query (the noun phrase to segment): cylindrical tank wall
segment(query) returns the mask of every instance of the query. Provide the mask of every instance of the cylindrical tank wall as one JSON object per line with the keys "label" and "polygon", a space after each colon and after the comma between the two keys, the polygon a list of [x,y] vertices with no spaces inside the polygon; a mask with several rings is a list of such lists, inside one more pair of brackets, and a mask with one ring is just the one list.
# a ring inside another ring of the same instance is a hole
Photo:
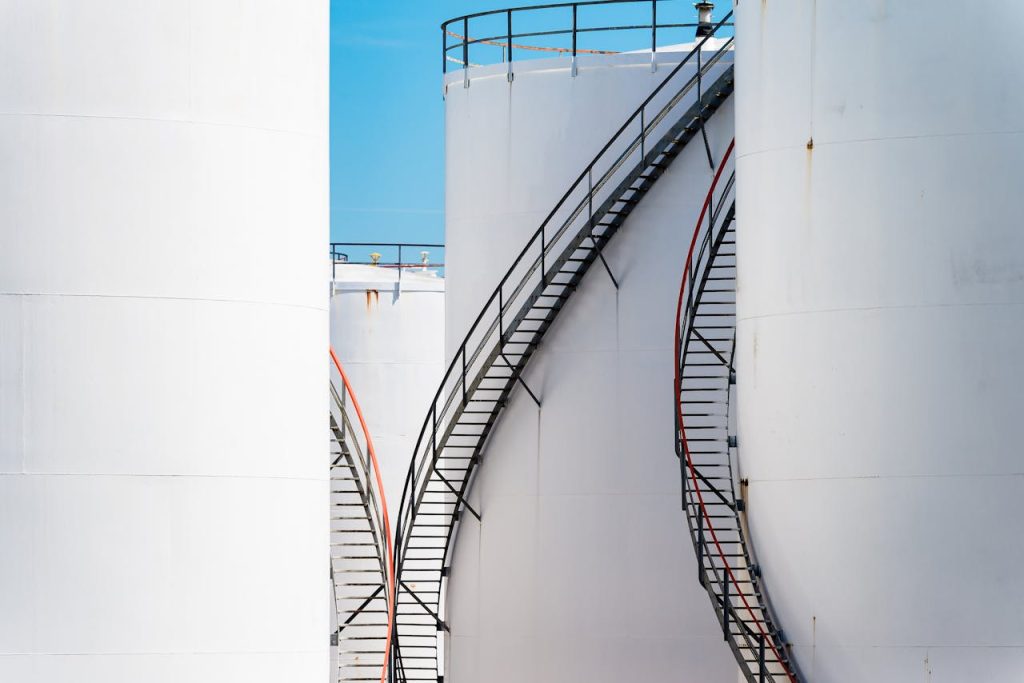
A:
{"label": "cylindrical tank wall", "polygon": [[1024,515],[1020,407],[1024,394],[1024,243],[1018,198],[1024,170],[1024,94],[1016,86],[1024,68],[1024,7],[1001,1],[740,3],[737,12],[737,85],[739,322],[737,346],[740,463],[746,478],[752,537],[770,597],[806,680],[816,683],[924,680],[947,683],[1018,680],[1024,670],[1024,537],[1018,527]]}
{"label": "cylindrical tank wall", "polygon": [[[543,402],[539,410],[524,390],[516,390],[489,440],[470,497],[483,523],[466,513],[461,518],[448,585],[447,682],[472,683],[641,680],[734,683],[737,669],[696,573],[696,563],[680,504],[679,464],[674,454],[671,410],[673,314],[689,235],[712,176],[703,145],[696,140],[675,161],[604,251],[620,290],[600,265],[594,265],[529,364],[524,380]],[[503,74],[475,79],[463,89],[459,73],[447,92],[447,344],[450,352],[460,343],[481,305],[558,198],[681,55],[666,55],[658,73],[650,74],[650,54],[583,59],[577,77],[571,77],[567,58],[519,65],[512,85]],[[720,158],[733,133],[731,102],[712,118],[708,131],[713,153]]]}
{"label": "cylindrical tank wall", "polygon": [[364,412],[377,452],[392,522],[400,504],[402,492],[416,440],[443,374],[444,334],[444,279],[433,274],[410,269],[399,278],[394,269],[355,264],[337,264],[331,303],[331,339]]}
{"label": "cylindrical tank wall", "polygon": [[446,106],[446,272],[447,290],[446,351],[449,358],[463,341],[470,325],[524,244],[605,143],[686,53],[677,50],[658,54],[659,70],[652,72],[650,52],[613,55],[580,55],[577,77],[570,76],[568,59],[545,59],[515,64],[515,80],[510,86],[504,65],[471,69],[470,88],[463,87],[462,70],[448,75]]}
{"label": "cylindrical tank wall", "polygon": [[288,2],[57,1],[3,3],[0,18],[0,330],[0,681],[155,682],[322,681],[328,672],[327,491],[326,296],[328,3],[318,0]]}

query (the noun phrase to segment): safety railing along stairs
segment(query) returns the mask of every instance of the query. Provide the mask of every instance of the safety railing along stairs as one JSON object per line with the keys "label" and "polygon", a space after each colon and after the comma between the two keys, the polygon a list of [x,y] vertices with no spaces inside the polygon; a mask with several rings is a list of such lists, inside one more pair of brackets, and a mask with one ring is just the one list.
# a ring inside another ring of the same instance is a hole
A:
{"label": "safety railing along stairs", "polygon": [[708,593],[723,632],[746,680],[752,683],[799,681],[781,630],[776,627],[747,538],[741,482],[736,482],[738,445],[730,415],[736,375],[733,366],[736,331],[736,256],[735,173],[724,177],[733,148],[731,143],[717,170],[694,231],[686,261],[677,308],[675,381],[677,452],[680,456],[683,502],[698,563],[699,580]]}
{"label": "safety railing along stairs", "polygon": [[522,374],[543,337],[590,268],[599,260],[614,283],[615,279],[601,252],[630,214],[687,144],[704,133],[703,125],[733,91],[733,70],[727,59],[734,39],[729,35],[708,43],[731,18],[731,13],[716,25],[708,25],[702,41],[675,66],[587,165],[520,251],[477,317],[452,360],[423,424],[406,481],[396,526],[397,596],[392,671],[395,681],[443,680],[442,647],[446,630],[444,597],[453,541],[463,515],[482,516],[467,500],[474,473],[482,460],[485,443],[516,385],[540,405]]}
{"label": "safety railing along stairs", "polygon": [[334,681],[385,681],[390,655],[390,634],[393,617],[394,573],[390,526],[380,471],[370,434],[348,379],[332,349],[329,355],[339,382],[332,378],[331,385],[330,428],[331,434],[330,497],[331,511],[330,569],[338,629],[332,636],[332,645],[337,646],[338,664]]}

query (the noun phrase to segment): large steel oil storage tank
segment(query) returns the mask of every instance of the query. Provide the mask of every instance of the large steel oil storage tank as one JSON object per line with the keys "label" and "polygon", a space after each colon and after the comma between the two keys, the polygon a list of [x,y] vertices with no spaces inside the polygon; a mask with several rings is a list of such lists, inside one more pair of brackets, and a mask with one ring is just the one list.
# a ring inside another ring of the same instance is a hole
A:
{"label": "large steel oil storage tank", "polygon": [[737,10],[738,287],[739,454],[747,491],[752,538],[770,597],[803,676],[814,683],[924,680],[948,683],[1020,680],[1024,667],[1024,489],[1020,408],[1024,394],[1024,242],[1018,202],[1024,169],[1024,94],[1016,86],[1024,72],[1024,8],[1005,2],[741,2]]}
{"label": "large steel oil storage tank", "polygon": [[[709,150],[695,137],[639,205],[603,253],[615,282],[600,264],[593,266],[542,343],[522,379],[540,401],[540,408],[521,387],[502,411],[487,444],[467,501],[482,517],[463,512],[446,585],[444,680],[453,682],[670,680],[733,683],[737,669],[696,575],[696,564],[680,508],[679,466],[673,450],[670,407],[674,299],[692,225],[712,175],[707,153],[720,159],[733,134],[732,103],[728,99],[707,124]],[[450,360],[493,289],[554,205],[606,142],[689,51],[659,52],[653,72],[651,53],[580,55],[574,68],[569,55],[516,63],[511,83],[505,63],[449,73],[446,90],[447,349]]]}
{"label": "large steel oil storage tank", "polygon": [[399,502],[416,438],[443,374],[444,336],[444,280],[435,269],[377,266],[337,261],[334,268],[331,304],[331,341],[356,391],[375,443],[392,521]]}
{"label": "large steel oil storage tank", "polygon": [[0,338],[0,680],[26,682],[323,681],[328,668],[325,570],[327,489],[326,298],[328,3],[318,0],[279,2],[55,1],[2,3],[0,14]]}

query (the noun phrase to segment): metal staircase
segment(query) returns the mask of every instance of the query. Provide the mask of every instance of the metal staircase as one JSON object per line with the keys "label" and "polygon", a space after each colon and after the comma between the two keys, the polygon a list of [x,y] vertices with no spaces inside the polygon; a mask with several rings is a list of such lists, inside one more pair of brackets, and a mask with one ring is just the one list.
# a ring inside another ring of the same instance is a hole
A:
{"label": "metal staircase", "polygon": [[444,598],[453,541],[465,514],[480,519],[482,513],[466,502],[473,477],[482,460],[485,443],[516,385],[540,405],[539,398],[524,381],[523,371],[546,333],[591,266],[599,261],[614,283],[614,276],[601,253],[629,215],[687,144],[704,133],[703,125],[733,91],[733,70],[726,58],[733,44],[733,37],[722,37],[712,51],[707,43],[731,19],[731,13],[707,31],[705,39],[676,66],[634,112],[579,175],[519,253],[477,317],[450,364],[419,434],[397,518],[396,546],[397,588],[392,674],[397,681],[443,680],[443,641],[446,630]]}
{"label": "metal staircase", "polygon": [[[372,441],[359,407],[340,363],[332,349],[331,359],[339,381],[332,378],[330,419],[331,441],[331,543],[330,569],[338,628],[332,635],[332,645],[337,647],[338,664],[334,681],[385,681],[390,643],[388,636],[392,622],[393,569],[387,507]],[[359,429],[354,426],[351,414],[356,414]]]}
{"label": "metal staircase", "polygon": [[738,445],[729,415],[735,380],[733,365],[736,329],[735,173],[722,180],[734,147],[731,143],[719,166],[695,228],[685,266],[676,317],[676,404],[677,452],[680,456],[683,502],[698,562],[699,580],[708,593],[724,634],[746,680],[752,683],[799,681],[781,631],[775,626],[747,538],[741,482],[736,482]]}

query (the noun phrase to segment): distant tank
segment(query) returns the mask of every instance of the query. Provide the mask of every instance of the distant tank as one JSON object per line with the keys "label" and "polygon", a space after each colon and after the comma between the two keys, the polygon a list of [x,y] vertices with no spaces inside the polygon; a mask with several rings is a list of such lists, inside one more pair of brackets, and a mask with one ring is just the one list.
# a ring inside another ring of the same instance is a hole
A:
{"label": "distant tank", "polygon": [[[445,282],[435,263],[430,262],[430,252],[425,250],[424,264],[406,263],[400,268],[390,264],[373,265],[345,262],[339,257],[334,265],[331,304],[331,341],[359,397],[375,443],[383,475],[386,494],[394,513],[401,496],[401,488],[423,419],[443,374],[445,302]],[[404,251],[415,257],[419,248]]]}

